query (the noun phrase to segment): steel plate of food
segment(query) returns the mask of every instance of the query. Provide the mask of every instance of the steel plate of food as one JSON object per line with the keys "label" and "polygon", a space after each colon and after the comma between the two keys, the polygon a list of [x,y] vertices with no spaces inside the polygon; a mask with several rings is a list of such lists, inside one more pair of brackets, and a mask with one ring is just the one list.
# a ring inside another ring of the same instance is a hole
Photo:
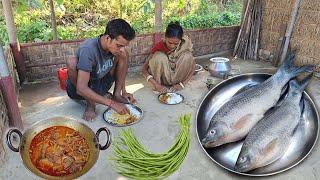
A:
{"label": "steel plate of food", "polygon": [[163,93],[158,96],[159,101],[164,104],[173,105],[181,103],[184,99],[184,98],[181,94],[172,92],[166,92],[168,93]]}
{"label": "steel plate of food", "polygon": [[130,104],[126,104],[126,105],[130,112],[130,114],[127,114],[121,115],[114,111],[113,109],[109,108],[104,112],[103,117],[105,121],[109,124],[113,126],[128,126],[134,124],[138,122],[142,119],[143,115],[143,111],[138,107],[134,105]]}

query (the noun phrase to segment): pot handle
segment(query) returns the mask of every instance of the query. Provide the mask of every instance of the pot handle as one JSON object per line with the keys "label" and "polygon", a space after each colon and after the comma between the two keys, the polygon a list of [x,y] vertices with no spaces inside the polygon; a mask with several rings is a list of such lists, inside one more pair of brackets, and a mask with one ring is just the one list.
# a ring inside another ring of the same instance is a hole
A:
{"label": "pot handle", "polygon": [[[101,150],[105,150],[110,146],[111,142],[111,134],[110,130],[106,127],[103,127],[99,129],[98,130],[95,135],[95,136],[98,141],[98,149]],[[105,131],[107,134],[107,141],[105,145],[103,147],[99,142],[99,136],[102,131]]]}
{"label": "pot handle", "polygon": [[19,151],[20,144],[19,146],[19,147],[14,147],[12,144],[11,137],[13,136],[13,132],[14,133],[18,134],[19,138],[19,140],[20,142],[18,143],[21,144],[22,134],[18,129],[10,129],[7,134],[6,137],[6,142],[8,146],[11,150],[15,152],[19,152]]}

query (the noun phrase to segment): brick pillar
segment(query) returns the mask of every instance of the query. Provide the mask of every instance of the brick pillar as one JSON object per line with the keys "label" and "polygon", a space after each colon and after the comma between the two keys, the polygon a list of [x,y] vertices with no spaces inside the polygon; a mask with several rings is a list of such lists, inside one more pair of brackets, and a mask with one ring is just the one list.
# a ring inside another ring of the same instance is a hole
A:
{"label": "brick pillar", "polygon": [[22,54],[20,50],[20,45],[17,43],[10,43],[10,47],[13,54],[14,60],[16,65],[19,78],[20,83],[22,84],[24,81],[26,77],[26,71],[25,62]]}

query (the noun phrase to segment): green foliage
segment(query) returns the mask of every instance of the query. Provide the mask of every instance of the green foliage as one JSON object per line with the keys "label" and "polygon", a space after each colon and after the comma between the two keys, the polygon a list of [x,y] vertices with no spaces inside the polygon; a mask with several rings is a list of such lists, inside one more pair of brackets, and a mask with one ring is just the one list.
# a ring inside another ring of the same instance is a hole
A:
{"label": "green foliage", "polygon": [[67,27],[58,26],[57,28],[59,40],[71,40],[80,39],[91,38],[101,34],[104,32],[104,27],[95,27],[88,29],[81,29],[74,26],[65,26]]}
{"label": "green foliage", "polygon": [[[7,44],[9,40],[7,32],[5,23],[4,21],[0,21],[0,39],[2,42],[3,43],[6,45]],[[0,18],[1,20],[1,16]]]}
{"label": "green foliage", "polygon": [[38,16],[40,14],[34,13],[21,13],[16,16],[16,22],[18,33],[18,38],[20,42],[25,42],[40,41],[38,40],[44,41],[48,41],[52,39],[51,29],[50,28],[50,24],[44,19],[39,19]]}
{"label": "green foliage", "polygon": [[[62,0],[54,0],[57,23],[58,38],[61,40],[69,39],[68,40],[94,37],[104,32],[105,26],[110,19],[119,17],[125,19],[130,23],[138,33],[146,33],[153,32],[154,28],[154,22],[155,4],[154,0]],[[211,27],[236,25],[240,23],[241,14],[243,5],[241,0],[232,0],[231,3],[222,4],[216,4],[217,0],[162,0],[163,30],[170,21],[179,21],[182,26],[186,29],[213,28]],[[50,9],[49,0],[18,0],[13,2],[13,6],[15,10],[14,17],[17,27],[19,42],[48,41],[52,40]],[[5,24],[4,17],[0,15],[0,37],[5,43],[9,42]]]}
{"label": "green foliage", "polygon": [[39,9],[43,8],[43,7],[40,1],[38,0],[17,0],[17,6],[16,4],[17,10],[18,11],[16,12],[21,13],[29,9],[37,9],[41,8]]}

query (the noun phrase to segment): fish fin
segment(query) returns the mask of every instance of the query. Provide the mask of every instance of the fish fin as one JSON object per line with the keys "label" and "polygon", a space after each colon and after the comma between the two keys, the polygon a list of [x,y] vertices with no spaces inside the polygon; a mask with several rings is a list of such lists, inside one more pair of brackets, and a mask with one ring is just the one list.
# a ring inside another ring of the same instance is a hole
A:
{"label": "fish fin", "polygon": [[280,92],[281,96],[282,96],[288,93],[289,87],[288,82],[281,90],[281,94]]}
{"label": "fish fin", "polygon": [[273,107],[269,109],[264,113],[264,117],[268,117],[270,115],[274,113],[274,112],[277,108],[278,106],[279,108],[280,104],[278,105],[278,104]]}
{"label": "fish fin", "polygon": [[305,110],[305,96],[303,93],[300,101],[299,106],[301,110],[301,117],[302,117]]}
{"label": "fish fin", "polygon": [[305,128],[306,124],[306,119],[304,119],[304,114],[308,112],[309,111],[308,108],[309,108],[308,104],[307,104],[304,96],[306,95],[302,94],[302,97],[299,103],[299,106],[301,110],[301,113],[299,122],[292,132],[291,136],[295,136],[294,135],[299,128],[301,129]]}
{"label": "fish fin", "polygon": [[262,149],[261,153],[262,157],[267,157],[275,151],[278,145],[278,139],[276,139],[278,138],[274,139],[270,142],[268,144],[264,149]]}
{"label": "fish fin", "polygon": [[241,88],[236,92],[234,96],[235,96],[244,92],[252,88],[257,86],[259,84],[249,84]]}
{"label": "fish fin", "polygon": [[276,107],[280,107],[283,102],[284,99],[288,96],[289,88],[289,84],[287,83],[282,89],[280,95],[280,97],[275,106]]}
{"label": "fish fin", "polygon": [[310,73],[310,74],[306,76],[306,77],[301,80],[299,84],[300,84],[300,91],[303,92],[305,88],[306,88],[313,76],[313,73]]}
{"label": "fish fin", "polygon": [[253,114],[248,114],[242,117],[233,125],[233,129],[239,130],[240,129],[241,129],[246,126],[247,122],[250,121],[250,120],[253,116]]}
{"label": "fish fin", "polygon": [[299,105],[301,109],[300,123],[303,122],[301,123],[306,123],[306,122],[308,118],[308,117],[312,116],[311,113],[313,111],[310,102],[309,104],[306,98],[305,94],[303,94],[301,100],[302,102],[299,103]]}
{"label": "fish fin", "polygon": [[303,122],[302,124],[302,119],[300,119],[300,121],[293,130],[291,136],[295,136],[294,135],[299,128],[305,124]]}

